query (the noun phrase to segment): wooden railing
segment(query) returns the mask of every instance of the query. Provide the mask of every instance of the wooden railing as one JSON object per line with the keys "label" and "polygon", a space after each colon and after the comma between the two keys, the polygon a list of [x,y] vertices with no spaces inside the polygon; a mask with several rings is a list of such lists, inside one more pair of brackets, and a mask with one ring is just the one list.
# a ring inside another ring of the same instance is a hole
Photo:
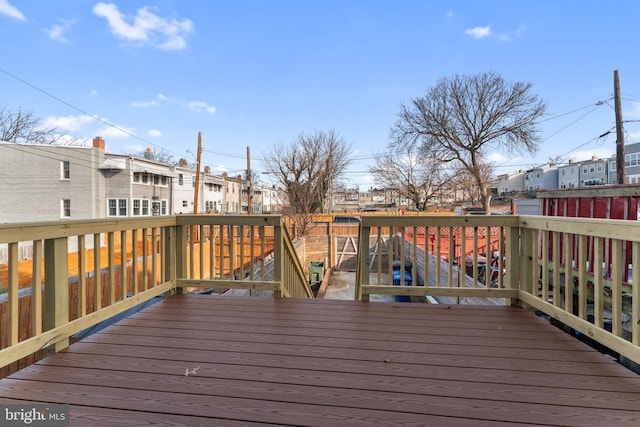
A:
{"label": "wooden railing", "polygon": [[[520,216],[519,223],[521,238],[521,254],[519,294],[518,299],[527,305],[545,313],[593,340],[640,364],[640,274],[632,274],[640,271],[640,226],[636,221],[530,216]],[[624,276],[631,276],[630,285],[624,284]]]}
{"label": "wooden railing", "polygon": [[405,297],[443,297],[449,303],[458,301],[476,303],[469,298],[481,298],[507,304],[516,304],[541,311],[552,318],[635,362],[640,364],[640,302],[634,296],[640,295],[640,274],[630,274],[630,285],[624,284],[625,271],[640,271],[640,226],[633,221],[531,216],[466,216],[462,217],[364,217],[361,224],[356,292],[356,297],[367,301],[372,294],[394,295],[399,299]]}
{"label": "wooden railing", "polygon": [[[63,349],[75,333],[158,295],[192,287],[232,288],[272,292],[274,296],[312,297],[311,291],[281,217],[268,216],[185,216],[0,225],[0,244],[7,247],[6,277],[0,273],[0,287],[6,289],[0,308],[0,368],[37,352]],[[472,302],[471,298],[518,304],[538,310],[640,364],[640,305],[635,297],[640,291],[640,262],[640,228],[634,221],[622,221],[530,216],[404,217],[364,216],[361,223],[358,250],[357,297],[367,301],[372,294],[453,298],[457,301]],[[24,256],[24,245],[31,246],[31,257]],[[632,278],[624,284],[624,271]]]}
{"label": "wooden railing", "polygon": [[300,297],[311,298],[313,295],[287,230],[282,221],[282,217],[273,215],[259,216],[223,216],[209,217],[192,215],[177,217],[177,229],[178,247],[188,247],[187,251],[178,254],[176,285],[181,288],[193,287],[246,289],[252,291],[272,291],[275,297]]}
{"label": "wooden railing", "polygon": [[[7,244],[8,262],[5,266],[7,283],[0,284],[5,292],[1,306],[3,313],[0,334],[0,367],[5,367],[24,358],[39,357],[37,353],[57,351],[68,346],[70,337],[83,330],[147,300],[171,290],[175,280],[175,248],[175,217],[159,217],[146,220],[129,219],[109,221],[103,220],[15,224],[0,226],[0,244]],[[31,259],[18,259],[18,245],[31,247]]]}
{"label": "wooden railing", "polygon": [[0,225],[0,248],[7,251],[7,264],[0,264],[0,377],[16,370],[48,352],[57,351],[68,346],[72,335],[157,296],[189,287],[212,287],[271,290],[275,297],[313,297],[312,292],[280,216],[168,216],[140,219],[69,221]]}

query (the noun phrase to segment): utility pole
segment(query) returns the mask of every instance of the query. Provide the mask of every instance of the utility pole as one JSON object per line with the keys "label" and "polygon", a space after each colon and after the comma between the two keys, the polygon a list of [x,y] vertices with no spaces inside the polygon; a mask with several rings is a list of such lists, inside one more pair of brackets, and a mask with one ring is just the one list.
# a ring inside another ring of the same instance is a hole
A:
{"label": "utility pole", "polygon": [[616,178],[617,184],[626,184],[625,158],[624,134],[623,127],[623,123],[621,102],[620,95],[620,83],[618,70],[614,70],[614,98],[615,106],[616,128]]}
{"label": "utility pole", "polygon": [[194,214],[198,214],[199,187],[200,182],[201,160],[202,145],[201,138],[201,132],[198,132],[198,136],[197,159],[197,173],[195,182],[194,199]]}
{"label": "utility pole", "polygon": [[247,169],[248,191],[248,195],[247,199],[248,205],[248,215],[252,215],[252,175],[250,161],[250,148],[251,147],[247,146]]}

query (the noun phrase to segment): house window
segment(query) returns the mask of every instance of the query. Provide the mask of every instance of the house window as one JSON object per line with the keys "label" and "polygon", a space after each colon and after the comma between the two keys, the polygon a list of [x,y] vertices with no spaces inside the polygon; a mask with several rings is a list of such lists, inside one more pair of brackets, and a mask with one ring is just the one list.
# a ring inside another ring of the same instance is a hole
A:
{"label": "house window", "polygon": [[164,186],[168,186],[168,178],[166,176],[162,176],[161,179],[160,185]]}
{"label": "house window", "polygon": [[127,199],[108,199],[108,216],[127,216]]}
{"label": "house window", "polygon": [[142,183],[144,184],[148,184],[149,182],[149,175],[145,173],[146,174],[142,174]]}
{"label": "house window", "polygon": [[141,181],[141,174],[139,172],[135,172],[133,176],[133,182],[138,183]]}
{"label": "house window", "polygon": [[63,199],[62,202],[62,210],[61,214],[63,218],[70,218],[71,216],[70,199]]}
{"label": "house window", "polygon": [[597,172],[601,172],[603,171],[603,167],[600,163],[597,167]]}
{"label": "house window", "polygon": [[142,202],[142,215],[144,216],[148,216],[149,214],[149,200],[145,199],[143,199]]}
{"label": "house window", "polygon": [[184,179],[183,174],[179,174],[178,177],[178,185],[182,186],[184,182]]}
{"label": "house window", "polygon": [[61,170],[61,179],[64,180],[69,180],[70,178],[70,162],[68,161],[62,161],[60,162]]}
{"label": "house window", "polygon": [[160,181],[160,176],[158,175],[153,175],[153,184],[155,185],[159,185]]}
{"label": "house window", "polygon": [[134,199],[133,202],[133,215],[135,216],[139,216],[141,211],[140,208],[140,200],[138,199]]}
{"label": "house window", "polygon": [[167,215],[167,202],[166,200],[162,200],[161,203],[161,215]]}

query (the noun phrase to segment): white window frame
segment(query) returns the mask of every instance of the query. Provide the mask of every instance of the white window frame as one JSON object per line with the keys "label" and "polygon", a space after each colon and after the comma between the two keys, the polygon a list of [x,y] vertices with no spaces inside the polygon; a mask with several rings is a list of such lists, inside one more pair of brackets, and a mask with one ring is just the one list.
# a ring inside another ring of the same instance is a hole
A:
{"label": "white window frame", "polygon": [[[108,198],[107,201],[107,217],[124,217],[128,216],[128,199],[124,198]],[[122,212],[124,208],[124,213]]]}
{"label": "white window frame", "polygon": [[69,199],[61,199],[61,217],[64,218],[70,218],[71,216],[71,200]]}
{"label": "white window frame", "polygon": [[62,160],[61,162],[60,160],[60,180],[67,181],[71,180],[70,179],[70,162],[66,160]]}

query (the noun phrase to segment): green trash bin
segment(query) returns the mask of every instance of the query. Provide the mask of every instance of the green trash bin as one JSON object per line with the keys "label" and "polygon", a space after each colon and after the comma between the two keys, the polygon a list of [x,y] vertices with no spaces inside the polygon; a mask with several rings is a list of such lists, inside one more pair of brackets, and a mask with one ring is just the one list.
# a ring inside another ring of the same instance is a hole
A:
{"label": "green trash bin", "polygon": [[319,286],[323,280],[324,272],[324,262],[320,261],[309,262],[309,282],[312,287],[315,285]]}

